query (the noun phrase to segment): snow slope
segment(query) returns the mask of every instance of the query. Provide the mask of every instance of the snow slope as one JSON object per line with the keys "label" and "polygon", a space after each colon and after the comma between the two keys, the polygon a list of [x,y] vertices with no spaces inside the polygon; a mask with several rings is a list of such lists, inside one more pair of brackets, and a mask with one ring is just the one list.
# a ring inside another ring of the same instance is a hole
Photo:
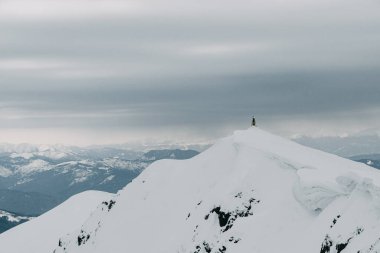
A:
{"label": "snow slope", "polygon": [[[223,139],[201,154],[189,160],[163,160],[153,163],[137,178],[116,195],[113,200],[104,201],[87,219],[80,228],[72,230],[67,229],[59,241],[55,241],[55,253],[123,253],[127,252],[140,253],[272,253],[283,252],[299,253],[380,252],[380,172],[365,165],[306,147],[273,135],[254,127],[244,131],[237,131],[231,136]],[[48,252],[39,249],[39,253]]]}
{"label": "snow slope", "polygon": [[34,252],[39,253],[48,252],[52,252],[58,244],[59,237],[67,231],[70,231],[80,227],[81,225],[91,213],[104,199],[108,199],[113,194],[97,191],[86,191],[72,197],[57,207],[46,213],[25,223],[17,226],[0,235],[0,251],[8,253],[17,253]]}
{"label": "snow slope", "polygon": [[136,253],[201,252],[229,252],[233,253],[254,252],[380,252],[380,173],[373,168],[332,155],[308,148],[265,132],[257,128],[252,128],[245,131],[236,131],[234,135],[221,140],[211,148],[195,158],[185,161],[173,161],[165,160],[154,163],[135,180],[121,191],[112,203],[104,203],[84,224],[81,229],[63,237],[55,252],[81,253],[132,252]]}

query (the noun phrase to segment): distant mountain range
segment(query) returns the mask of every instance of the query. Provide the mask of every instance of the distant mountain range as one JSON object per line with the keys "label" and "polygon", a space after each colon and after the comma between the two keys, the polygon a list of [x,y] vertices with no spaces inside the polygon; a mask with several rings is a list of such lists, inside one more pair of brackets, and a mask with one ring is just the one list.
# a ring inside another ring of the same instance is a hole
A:
{"label": "distant mountain range", "polygon": [[[152,162],[162,159],[188,159],[200,153],[194,150],[167,149],[161,150],[151,150],[147,152],[135,151],[105,147],[84,148],[61,146],[36,146],[24,144],[20,145],[4,145],[0,146],[0,209],[12,213],[16,213],[26,217],[37,216],[51,209],[71,196],[87,190],[99,190],[114,193],[123,188],[143,171]],[[17,223],[3,221],[0,225],[0,232]]]}
{"label": "distant mountain range", "polygon": [[307,146],[344,157],[348,158],[359,155],[374,154],[380,154],[380,138],[378,134],[371,134],[363,133],[361,134],[343,137],[327,136],[329,137],[320,137],[316,138],[304,136],[295,138],[293,140],[303,145]]}
{"label": "distant mountain range", "polygon": [[13,227],[23,223],[32,219],[33,217],[24,216],[9,212],[0,210],[0,233],[1,233]]}
{"label": "distant mountain range", "polygon": [[351,160],[357,161],[368,165],[375,168],[380,169],[380,154],[369,154],[367,155],[361,155],[350,157]]}
{"label": "distant mountain range", "polygon": [[327,137],[316,137],[316,138],[304,136],[295,138],[293,140],[303,145],[341,156],[355,161],[360,162],[373,167],[380,169],[380,138],[378,134],[364,132],[359,134],[351,136],[341,137],[335,137],[331,136]]}

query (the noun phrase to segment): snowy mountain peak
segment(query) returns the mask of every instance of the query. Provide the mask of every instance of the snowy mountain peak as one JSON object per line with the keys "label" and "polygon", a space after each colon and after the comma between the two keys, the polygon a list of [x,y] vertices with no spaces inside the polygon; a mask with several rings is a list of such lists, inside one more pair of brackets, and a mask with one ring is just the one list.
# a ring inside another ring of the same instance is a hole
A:
{"label": "snowy mountain peak", "polygon": [[118,252],[195,253],[225,253],[258,252],[262,253],[285,252],[337,252],[380,252],[380,200],[380,173],[373,168],[297,144],[254,127],[243,131],[236,131],[233,135],[220,140],[213,146],[199,155],[189,160],[161,160],[152,164],[137,178],[123,189],[111,200],[103,201],[82,226],[57,240],[55,253],[95,253]]}

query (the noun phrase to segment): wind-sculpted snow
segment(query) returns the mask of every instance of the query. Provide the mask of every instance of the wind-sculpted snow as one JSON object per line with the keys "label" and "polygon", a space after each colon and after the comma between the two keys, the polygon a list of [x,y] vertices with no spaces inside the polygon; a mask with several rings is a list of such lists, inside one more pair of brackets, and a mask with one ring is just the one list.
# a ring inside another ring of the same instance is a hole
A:
{"label": "wind-sculpted snow", "polygon": [[144,253],[240,253],[244,252],[261,253],[286,252],[299,253],[357,253],[380,252],[380,175],[378,171],[365,165],[305,147],[265,132],[256,127],[245,131],[237,131],[231,136],[221,140],[208,150],[190,160],[182,161],[161,160],[152,164],[137,178],[123,189],[111,200],[104,201],[81,227],[62,235],[61,239],[56,241],[55,253],[121,253],[125,252]]}

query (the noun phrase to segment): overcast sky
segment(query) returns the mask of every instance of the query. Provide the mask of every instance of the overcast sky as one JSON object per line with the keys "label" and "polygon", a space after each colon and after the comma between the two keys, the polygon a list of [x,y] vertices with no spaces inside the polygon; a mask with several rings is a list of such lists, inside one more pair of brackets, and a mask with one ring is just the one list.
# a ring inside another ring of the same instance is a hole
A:
{"label": "overcast sky", "polygon": [[211,140],[249,126],[252,114],[256,116],[258,124],[263,128],[285,136],[304,135],[346,135],[369,129],[380,130],[380,0],[237,0],[231,1],[215,0],[141,0],[137,1],[91,0],[0,0],[0,142],[62,143],[79,145],[117,143],[147,139],[197,142]]}

